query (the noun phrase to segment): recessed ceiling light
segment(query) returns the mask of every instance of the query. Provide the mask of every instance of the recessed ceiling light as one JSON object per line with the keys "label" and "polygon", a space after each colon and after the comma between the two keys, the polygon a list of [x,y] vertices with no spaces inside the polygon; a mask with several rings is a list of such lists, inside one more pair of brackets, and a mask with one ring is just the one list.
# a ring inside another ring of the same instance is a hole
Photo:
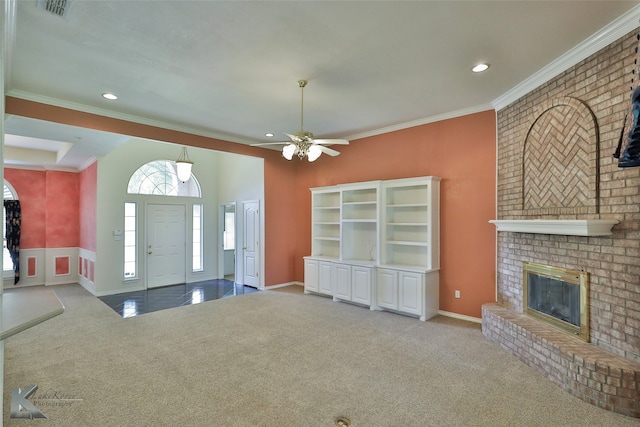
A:
{"label": "recessed ceiling light", "polygon": [[472,68],[472,70],[473,72],[478,73],[484,71],[488,69],[490,65],[485,63],[481,63]]}
{"label": "recessed ceiling light", "polygon": [[110,93],[103,93],[102,96],[107,99],[111,100],[115,100],[119,98],[114,94]]}
{"label": "recessed ceiling light", "polygon": [[269,133],[265,133],[265,137],[273,137],[274,135],[273,133],[267,132]]}

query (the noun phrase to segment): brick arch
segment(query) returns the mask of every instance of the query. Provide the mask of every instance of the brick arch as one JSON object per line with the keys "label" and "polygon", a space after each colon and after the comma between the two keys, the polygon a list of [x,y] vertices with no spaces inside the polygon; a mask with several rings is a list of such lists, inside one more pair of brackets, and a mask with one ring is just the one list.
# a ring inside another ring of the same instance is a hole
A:
{"label": "brick arch", "polygon": [[560,215],[569,216],[574,215],[595,214],[599,212],[598,194],[599,160],[599,134],[596,119],[590,108],[578,98],[564,97],[554,100],[545,102],[537,108],[532,122],[528,129],[523,149],[522,209],[525,215],[537,216],[550,215],[556,216]]}

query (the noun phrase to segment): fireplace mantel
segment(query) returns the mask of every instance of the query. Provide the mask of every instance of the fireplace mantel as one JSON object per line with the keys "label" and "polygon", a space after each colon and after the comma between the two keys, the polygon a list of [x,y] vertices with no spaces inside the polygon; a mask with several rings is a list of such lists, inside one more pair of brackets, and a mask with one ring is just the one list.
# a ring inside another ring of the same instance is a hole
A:
{"label": "fireplace mantel", "polygon": [[530,220],[490,220],[489,222],[496,225],[497,231],[528,233],[564,235],[583,236],[605,236],[613,234],[611,230],[614,225],[619,223],[619,220],[613,219],[595,219],[573,220],[557,220],[534,219]]}

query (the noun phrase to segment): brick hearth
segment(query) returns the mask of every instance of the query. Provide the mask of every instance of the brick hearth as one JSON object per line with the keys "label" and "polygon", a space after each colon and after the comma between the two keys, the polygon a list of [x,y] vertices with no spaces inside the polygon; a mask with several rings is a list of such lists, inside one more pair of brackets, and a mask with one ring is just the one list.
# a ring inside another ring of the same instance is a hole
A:
{"label": "brick hearth", "polygon": [[548,325],[494,303],[482,305],[482,331],[485,336],[516,356],[523,362],[537,370],[566,391],[583,400],[599,407],[629,416],[640,418],[640,365],[573,337]]}

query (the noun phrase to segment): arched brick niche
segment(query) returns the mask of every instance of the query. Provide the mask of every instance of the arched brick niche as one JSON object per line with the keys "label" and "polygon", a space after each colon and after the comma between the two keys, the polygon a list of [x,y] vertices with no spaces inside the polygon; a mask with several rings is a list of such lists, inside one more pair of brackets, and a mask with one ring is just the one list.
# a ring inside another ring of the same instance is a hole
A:
{"label": "arched brick niche", "polygon": [[598,167],[599,139],[596,118],[588,106],[577,98],[564,97],[555,100],[547,101],[540,105],[528,130],[523,148],[522,213],[527,216],[558,215],[574,215],[595,214],[599,213],[598,198]]}

